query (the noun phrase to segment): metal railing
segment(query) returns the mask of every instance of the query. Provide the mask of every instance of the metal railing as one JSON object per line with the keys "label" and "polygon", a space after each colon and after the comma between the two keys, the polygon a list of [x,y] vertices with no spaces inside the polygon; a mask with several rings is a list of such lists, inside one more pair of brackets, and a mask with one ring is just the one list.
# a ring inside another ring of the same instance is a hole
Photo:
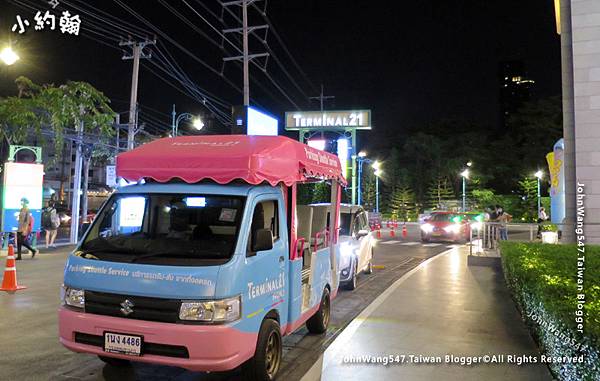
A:
{"label": "metal railing", "polygon": [[[473,253],[488,251],[496,251],[499,245],[499,241],[506,240],[512,241],[531,242],[541,239],[540,225],[536,223],[514,223],[502,224],[498,222],[482,222],[479,229],[470,228],[470,238],[469,240],[470,252]],[[561,234],[559,231],[558,235],[559,239]],[[562,224],[558,224],[560,229]]]}

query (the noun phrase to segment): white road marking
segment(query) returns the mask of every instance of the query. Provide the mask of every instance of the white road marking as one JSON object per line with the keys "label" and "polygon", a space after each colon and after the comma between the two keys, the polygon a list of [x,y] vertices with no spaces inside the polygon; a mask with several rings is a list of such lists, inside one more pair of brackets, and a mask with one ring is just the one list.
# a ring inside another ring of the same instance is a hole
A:
{"label": "white road marking", "polygon": [[381,242],[381,244],[396,244],[400,242],[401,241],[393,240],[388,240],[390,241]]}
{"label": "white road marking", "polygon": [[403,242],[399,244],[401,245],[408,246],[418,245],[421,243],[419,242]]}
{"label": "white road marking", "polygon": [[436,247],[442,245],[441,243],[427,243],[429,244],[424,244],[421,246],[426,247]]}

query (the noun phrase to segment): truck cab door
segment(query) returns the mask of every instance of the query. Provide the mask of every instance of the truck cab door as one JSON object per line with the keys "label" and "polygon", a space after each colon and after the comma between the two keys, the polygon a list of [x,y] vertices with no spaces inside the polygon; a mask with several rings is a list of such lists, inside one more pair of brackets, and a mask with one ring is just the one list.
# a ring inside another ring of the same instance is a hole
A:
{"label": "truck cab door", "polygon": [[289,280],[288,275],[288,248],[285,221],[285,210],[279,198],[275,195],[264,195],[256,198],[252,205],[252,218],[246,245],[246,259],[247,307],[243,313],[247,316],[263,315],[273,308],[278,308],[282,326],[287,323],[288,305],[287,301]]}

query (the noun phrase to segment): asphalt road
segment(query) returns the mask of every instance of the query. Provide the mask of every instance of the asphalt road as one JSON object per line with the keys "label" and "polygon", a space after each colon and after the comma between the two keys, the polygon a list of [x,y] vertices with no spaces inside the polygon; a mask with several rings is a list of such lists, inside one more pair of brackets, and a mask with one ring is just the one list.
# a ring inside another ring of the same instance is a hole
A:
{"label": "asphalt road", "polygon": [[[43,252],[32,261],[27,254],[17,263],[19,283],[29,288],[14,294],[1,293],[0,298],[0,349],[0,380],[178,380],[233,380],[240,379],[238,371],[216,374],[197,373],[178,368],[137,363],[125,368],[117,368],[106,365],[94,356],[73,353],[65,349],[59,344],[57,336],[57,310],[59,303],[59,291],[62,280],[63,266],[67,251],[63,249],[47,253]],[[357,289],[353,291],[342,291],[333,302],[330,328],[325,335],[310,335],[303,327],[284,339],[284,357],[279,379],[286,380],[298,380],[348,323],[364,308],[399,277],[426,259],[447,250],[450,244],[442,243],[421,244],[418,240],[418,226],[410,226],[408,237],[390,239],[388,232],[377,244],[374,254],[374,274],[360,276]]]}

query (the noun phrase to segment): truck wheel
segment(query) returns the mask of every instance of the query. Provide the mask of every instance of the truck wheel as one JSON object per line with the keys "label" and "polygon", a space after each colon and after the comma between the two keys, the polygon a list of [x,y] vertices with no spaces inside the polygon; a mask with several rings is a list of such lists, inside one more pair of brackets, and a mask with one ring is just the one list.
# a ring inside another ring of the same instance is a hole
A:
{"label": "truck wheel", "polygon": [[254,357],[242,365],[242,374],[244,380],[253,381],[269,381],[274,380],[281,365],[282,353],[282,341],[280,327],[278,323],[272,319],[265,319],[261,326],[258,337],[257,345]]}
{"label": "truck wheel", "polygon": [[326,287],[323,292],[322,299],[318,310],[312,317],[307,320],[306,324],[307,328],[310,333],[318,334],[325,333],[327,329],[329,323],[330,317],[330,295],[329,291]]}
{"label": "truck wheel", "polygon": [[112,366],[117,367],[123,367],[128,366],[132,363],[128,360],[98,355],[99,359],[105,363]]}

